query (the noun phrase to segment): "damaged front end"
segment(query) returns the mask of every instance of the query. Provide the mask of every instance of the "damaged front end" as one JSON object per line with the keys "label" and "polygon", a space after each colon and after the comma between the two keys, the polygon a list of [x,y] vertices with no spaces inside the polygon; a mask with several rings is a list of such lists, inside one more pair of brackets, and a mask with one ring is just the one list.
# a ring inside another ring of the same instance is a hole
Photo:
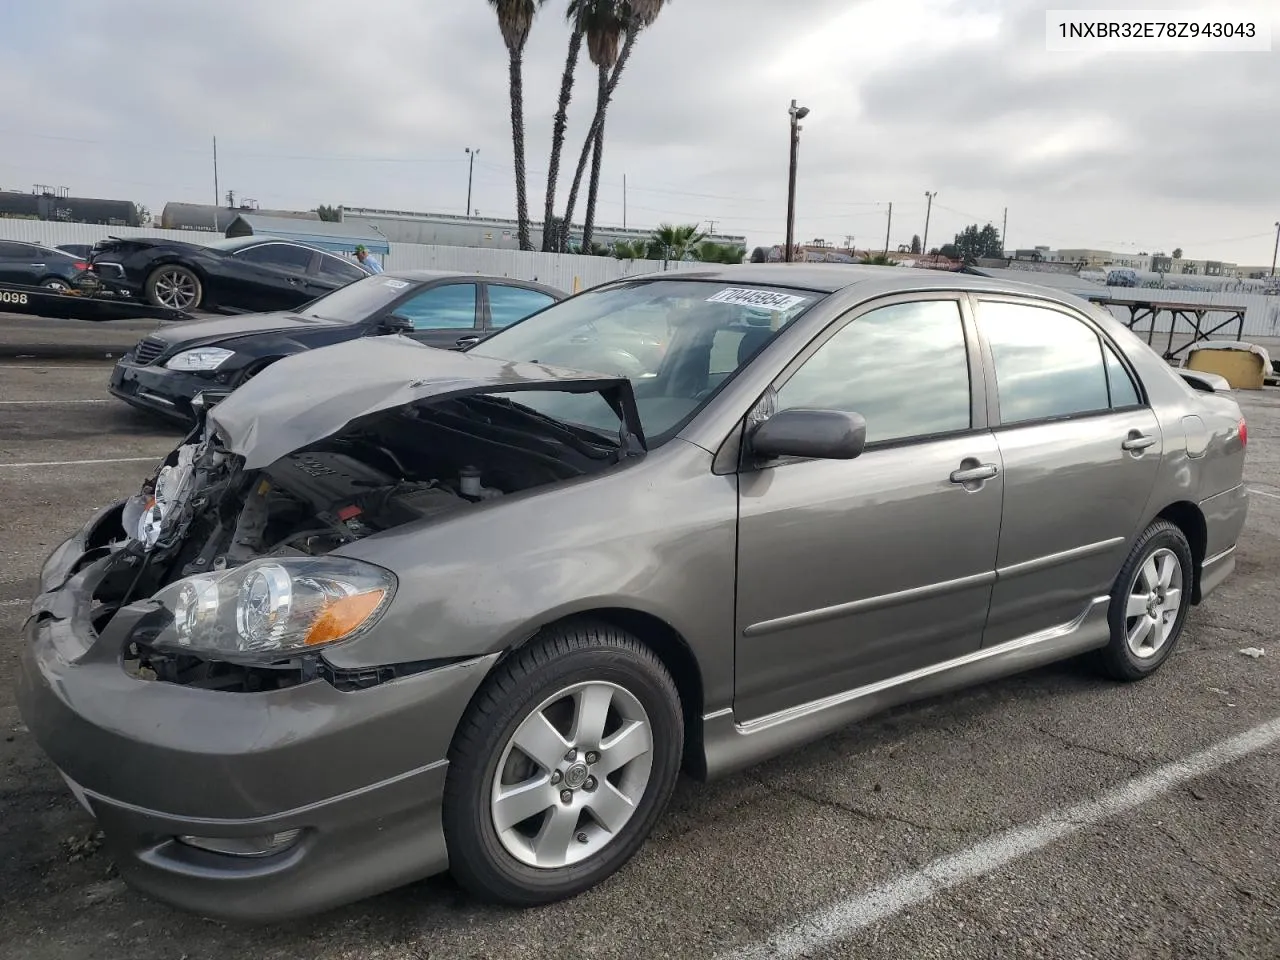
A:
{"label": "damaged front end", "polygon": [[[439,664],[429,660],[349,675],[324,663],[323,648],[370,631],[396,595],[396,573],[340,554],[343,546],[407,524],[428,524],[529,489],[609,469],[645,452],[629,383],[519,365],[449,354],[407,343],[394,349],[450,368],[406,381],[386,376],[404,356],[375,345],[380,363],[335,393],[315,368],[325,350],[283,361],[211,409],[201,409],[198,425],[119,511],[121,533],[94,558],[93,625],[101,633],[119,611],[130,609],[124,665],[135,677],[211,689],[250,691],[277,689],[322,677],[342,689],[359,688]],[[617,418],[612,432],[550,416],[520,399],[559,393],[580,398],[591,395]]]}

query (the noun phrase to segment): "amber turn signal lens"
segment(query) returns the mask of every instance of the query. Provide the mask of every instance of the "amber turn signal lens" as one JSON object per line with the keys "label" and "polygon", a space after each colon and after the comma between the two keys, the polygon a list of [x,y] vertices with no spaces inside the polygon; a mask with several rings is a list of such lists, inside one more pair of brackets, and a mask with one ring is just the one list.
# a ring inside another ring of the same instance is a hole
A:
{"label": "amber turn signal lens", "polygon": [[341,639],[360,627],[377,609],[386,595],[386,591],[378,589],[343,597],[325,605],[308,631],[305,641],[306,645],[319,645]]}

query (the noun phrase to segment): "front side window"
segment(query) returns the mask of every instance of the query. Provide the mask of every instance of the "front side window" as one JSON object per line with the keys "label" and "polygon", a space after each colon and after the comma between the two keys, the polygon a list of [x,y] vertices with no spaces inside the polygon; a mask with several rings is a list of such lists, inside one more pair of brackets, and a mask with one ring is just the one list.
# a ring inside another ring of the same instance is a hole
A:
{"label": "front side window", "polygon": [[412,322],[415,330],[444,329],[473,329],[476,323],[476,284],[447,284],[432,287],[410,298],[396,307],[394,313]]}
{"label": "front side window", "polygon": [[[675,434],[762,346],[826,295],[820,292],[759,284],[742,286],[707,280],[637,279],[586,292],[556,304],[489,337],[474,348],[474,352],[501,359],[537,362],[631,380],[647,441],[656,447]],[[534,401],[513,393],[511,400],[533,406],[548,416],[601,429],[616,430],[616,416],[607,423],[585,399],[569,394],[540,396]]]}
{"label": "front side window", "polygon": [[301,272],[305,271],[311,262],[313,251],[307,248],[278,243],[252,247],[236,255],[237,258],[254,264]]}
{"label": "front side window", "polygon": [[1059,311],[1036,306],[1003,302],[981,302],[977,317],[979,328],[988,341],[993,355],[1002,424],[1006,425],[1108,410],[1110,406],[1106,371],[1098,335],[1081,321]]}
{"label": "front side window", "polygon": [[505,327],[542,309],[554,302],[554,298],[540,291],[504,285],[490,284],[488,290],[491,326],[495,328]]}
{"label": "front side window", "polygon": [[971,427],[971,399],[968,357],[961,313],[958,302],[942,300],[894,304],[871,311],[847,324],[822,345],[778,391],[777,409],[803,408],[836,410],[863,415],[867,423],[867,443],[900,441],[964,431]]}

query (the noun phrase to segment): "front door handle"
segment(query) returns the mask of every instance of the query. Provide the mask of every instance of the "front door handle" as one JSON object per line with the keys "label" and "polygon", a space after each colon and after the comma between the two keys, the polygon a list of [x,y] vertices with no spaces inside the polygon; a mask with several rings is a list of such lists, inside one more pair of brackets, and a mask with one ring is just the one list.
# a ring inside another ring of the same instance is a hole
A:
{"label": "front door handle", "polygon": [[481,337],[473,336],[459,338],[456,342],[456,346],[461,348],[471,346],[479,342]]}
{"label": "front door handle", "polygon": [[1158,441],[1154,437],[1133,432],[1126,440],[1122,442],[1122,449],[1129,451],[1138,451],[1143,450],[1152,446]]}
{"label": "front door handle", "polygon": [[994,464],[980,464],[972,467],[957,469],[950,474],[950,482],[958,484],[963,484],[984,481],[998,476],[998,467]]}

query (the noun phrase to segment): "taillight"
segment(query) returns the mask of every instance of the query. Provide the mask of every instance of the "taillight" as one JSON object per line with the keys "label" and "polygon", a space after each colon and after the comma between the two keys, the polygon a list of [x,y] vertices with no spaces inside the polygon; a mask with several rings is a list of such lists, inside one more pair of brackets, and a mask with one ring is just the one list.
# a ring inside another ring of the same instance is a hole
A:
{"label": "taillight", "polygon": [[1247,421],[1242,418],[1239,423],[1239,435],[1242,448],[1247,447],[1248,437]]}
{"label": "taillight", "polygon": [[76,270],[83,271],[87,270],[90,265],[86,262],[76,262],[74,266]]}

